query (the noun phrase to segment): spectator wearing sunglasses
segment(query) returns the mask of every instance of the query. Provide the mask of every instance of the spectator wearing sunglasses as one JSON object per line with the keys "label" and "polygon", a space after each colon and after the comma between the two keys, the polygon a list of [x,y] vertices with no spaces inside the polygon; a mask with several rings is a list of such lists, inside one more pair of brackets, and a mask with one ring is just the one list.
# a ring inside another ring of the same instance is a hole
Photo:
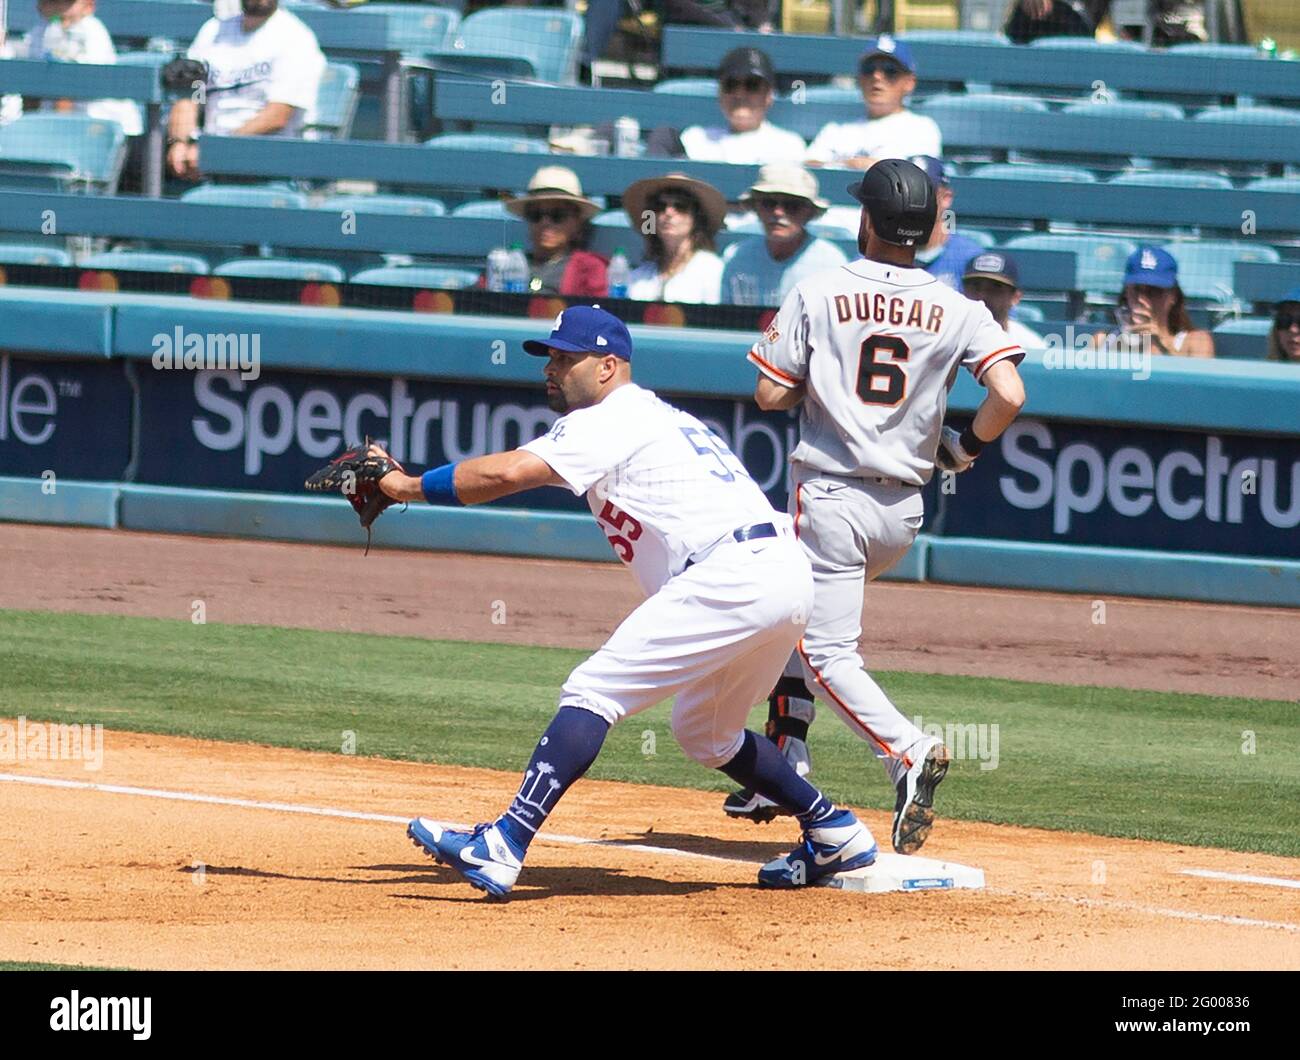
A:
{"label": "spectator wearing sunglasses", "polygon": [[1277,304],[1274,322],[1269,334],[1268,345],[1268,359],[1300,365],[1300,285],[1288,291]]}
{"label": "spectator wearing sunglasses", "polygon": [[726,215],[726,202],[721,193],[707,183],[677,173],[662,177],[644,179],[629,186],[623,194],[623,205],[635,229],[645,237],[644,260],[629,276],[628,297],[644,301],[719,304],[723,263],[714,250],[714,238]]}
{"label": "spectator wearing sunglasses", "polygon": [[882,158],[910,158],[915,155],[942,156],[940,129],[931,118],[913,113],[905,107],[904,100],[916,87],[915,65],[908,45],[887,35],[870,40],[859,64],[858,82],[867,112],[865,119],[852,122],[828,123],[815,138],[805,157],[807,164],[815,166],[839,166],[865,170]]}
{"label": "spectator wearing sunglasses", "polygon": [[809,275],[846,264],[846,255],[831,242],[810,235],[806,226],[824,213],[830,203],[820,198],[817,179],[802,166],[786,162],[763,165],[756,183],[741,196],[740,202],[755,209],[765,233],[734,244],[725,259],[722,284],[723,301],[735,305],[780,306],[791,289]]}
{"label": "spectator wearing sunglasses", "polygon": [[1115,314],[1120,327],[1108,334],[1100,333],[1095,337],[1099,342],[1134,336],[1148,337],[1154,354],[1202,358],[1214,357],[1213,338],[1208,331],[1194,328],[1186,308],[1184,295],[1178,283],[1176,260],[1166,251],[1154,246],[1141,246],[1127,259],[1122,291]]}
{"label": "spectator wearing sunglasses", "polygon": [[572,170],[561,166],[546,166],[537,170],[529,182],[526,195],[508,201],[505,209],[528,222],[530,279],[528,288],[531,293],[567,296],[606,296],[608,289],[606,260],[584,248],[589,235],[589,221],[600,209],[599,204],[585,197],[578,177]]}
{"label": "spectator wearing sunglasses", "polygon": [[801,158],[807,148],[801,136],[791,131],[777,127],[766,119],[774,100],[775,73],[767,55],[758,48],[736,48],[724,56],[718,70],[718,101],[726,126],[690,126],[680,134],[680,141],[686,156],[692,160],[724,162],[734,164],[760,164]]}

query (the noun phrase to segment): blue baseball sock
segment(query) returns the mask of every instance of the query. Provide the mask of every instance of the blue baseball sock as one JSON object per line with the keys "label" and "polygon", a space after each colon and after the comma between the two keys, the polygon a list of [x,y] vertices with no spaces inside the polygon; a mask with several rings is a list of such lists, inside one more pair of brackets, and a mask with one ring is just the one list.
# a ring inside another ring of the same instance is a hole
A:
{"label": "blue baseball sock", "polygon": [[757,738],[751,731],[746,730],[741,750],[727,763],[719,768],[722,772],[743,786],[752,789],[795,813],[804,828],[813,827],[836,812],[833,803],[799,775],[770,740]]}
{"label": "blue baseball sock", "polygon": [[539,741],[517,793],[506,812],[496,822],[501,831],[516,849],[516,855],[522,857],[534,837],[567,789],[585,773],[597,756],[610,727],[606,721],[591,711],[578,707],[562,706]]}

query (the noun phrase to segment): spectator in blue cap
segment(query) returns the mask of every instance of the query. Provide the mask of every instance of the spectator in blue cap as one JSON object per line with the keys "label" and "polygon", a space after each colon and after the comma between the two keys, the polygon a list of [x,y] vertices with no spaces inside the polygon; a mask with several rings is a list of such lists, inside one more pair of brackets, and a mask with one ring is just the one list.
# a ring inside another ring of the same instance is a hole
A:
{"label": "spectator in blue cap", "polygon": [[933,119],[907,110],[904,100],[916,87],[916,67],[908,45],[888,35],[867,39],[867,46],[859,62],[858,81],[867,112],[866,119],[841,123],[832,122],[823,127],[808,150],[804,161],[811,166],[840,166],[865,170],[882,158],[910,158],[915,155],[941,156],[941,133]]}
{"label": "spectator in blue cap", "polygon": [[1300,364],[1300,286],[1296,286],[1283,295],[1276,307],[1274,323],[1269,335],[1268,350],[1268,359]]}
{"label": "spectator in blue cap", "polygon": [[1015,307],[1022,300],[1016,261],[1000,251],[983,250],[970,259],[963,273],[963,292],[971,299],[983,302],[999,325],[1007,332],[1009,338],[1025,349],[1041,349],[1044,345],[1043,338],[1011,315]]}
{"label": "spectator in blue cap", "polygon": [[937,210],[935,223],[925,246],[918,249],[915,258],[917,267],[923,268],[941,282],[958,291],[963,291],[963,273],[967,263],[983,249],[982,245],[956,231],[952,209],[954,197],[946,168],[940,158],[922,155],[909,159],[926,172],[935,188]]}
{"label": "spectator in blue cap", "polygon": [[[1213,338],[1207,330],[1194,328],[1185,305],[1185,297],[1178,283],[1176,260],[1167,252],[1157,246],[1140,246],[1127,260],[1122,289],[1116,313],[1120,328],[1110,336],[1149,336],[1153,353],[1190,357],[1209,358],[1214,356]],[[1100,340],[1109,336],[1099,335]]]}

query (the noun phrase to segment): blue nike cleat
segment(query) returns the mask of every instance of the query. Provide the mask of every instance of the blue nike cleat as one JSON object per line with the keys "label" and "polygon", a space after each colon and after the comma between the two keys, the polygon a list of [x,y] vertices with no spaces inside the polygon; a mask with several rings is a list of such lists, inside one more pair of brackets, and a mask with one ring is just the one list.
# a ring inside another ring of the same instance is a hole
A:
{"label": "blue nike cleat", "polygon": [[824,885],[837,874],[869,866],[876,860],[878,848],[869,830],[848,810],[839,810],[823,823],[804,830],[802,843],[790,853],[763,866],[758,873],[759,887],[788,889],[809,886]]}
{"label": "blue nike cleat", "polygon": [[514,885],[522,867],[522,861],[495,823],[478,824],[472,832],[449,830],[427,818],[419,817],[409,823],[407,833],[415,845],[422,849],[438,862],[456,870],[474,887],[498,898],[504,898]]}

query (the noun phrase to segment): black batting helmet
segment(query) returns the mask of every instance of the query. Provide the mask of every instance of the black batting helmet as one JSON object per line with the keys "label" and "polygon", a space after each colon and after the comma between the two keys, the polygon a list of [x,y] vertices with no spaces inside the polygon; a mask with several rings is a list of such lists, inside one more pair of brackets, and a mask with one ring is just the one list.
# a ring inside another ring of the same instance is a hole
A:
{"label": "black batting helmet", "polygon": [[935,189],[926,172],[911,162],[901,159],[885,159],[874,164],[866,173],[861,181],[848,186],[848,190],[867,210],[875,234],[884,241],[898,245],[911,246],[924,243],[933,229],[937,213],[937,203]]}

